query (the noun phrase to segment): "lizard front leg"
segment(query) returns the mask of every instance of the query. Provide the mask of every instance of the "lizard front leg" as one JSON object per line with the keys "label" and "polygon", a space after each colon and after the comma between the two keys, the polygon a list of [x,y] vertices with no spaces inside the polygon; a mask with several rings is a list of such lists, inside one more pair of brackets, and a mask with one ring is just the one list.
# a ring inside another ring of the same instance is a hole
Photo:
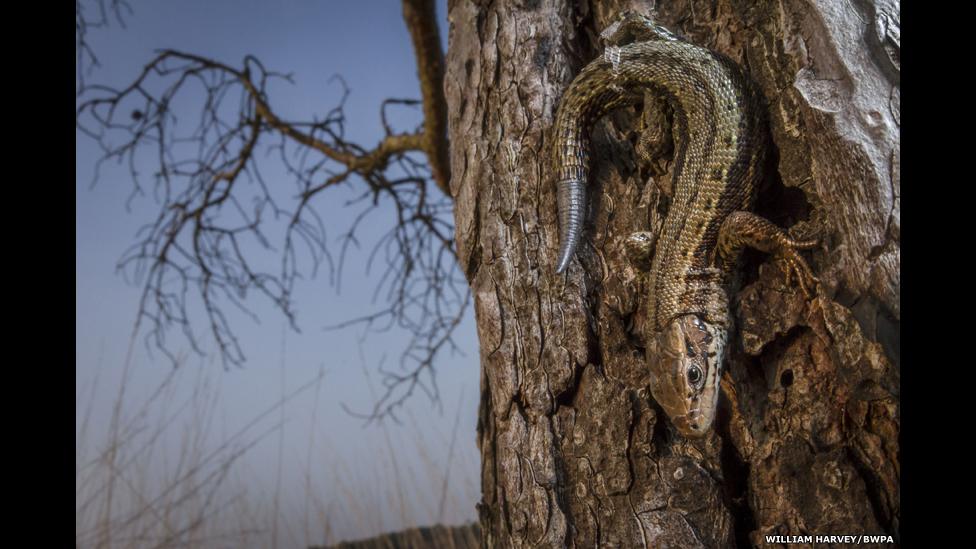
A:
{"label": "lizard front leg", "polygon": [[820,281],[815,277],[804,259],[799,255],[798,250],[813,248],[817,244],[817,240],[793,240],[780,228],[763,218],[749,212],[737,211],[729,215],[720,227],[717,249],[717,259],[725,272],[729,272],[743,247],[747,246],[772,255],[785,263],[786,282],[789,286],[794,272],[804,295],[808,298],[812,297],[811,289]]}

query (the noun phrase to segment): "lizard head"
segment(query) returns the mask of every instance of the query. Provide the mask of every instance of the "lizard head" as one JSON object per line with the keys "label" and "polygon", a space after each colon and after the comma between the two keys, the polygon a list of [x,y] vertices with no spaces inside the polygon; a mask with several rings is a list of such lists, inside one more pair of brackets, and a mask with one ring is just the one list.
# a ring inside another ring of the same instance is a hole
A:
{"label": "lizard head", "polygon": [[655,334],[648,350],[650,364],[651,392],[682,436],[692,438],[701,436],[708,432],[713,422],[718,399],[721,370],[726,348],[726,327],[712,324],[692,313],[675,317],[662,331]]}

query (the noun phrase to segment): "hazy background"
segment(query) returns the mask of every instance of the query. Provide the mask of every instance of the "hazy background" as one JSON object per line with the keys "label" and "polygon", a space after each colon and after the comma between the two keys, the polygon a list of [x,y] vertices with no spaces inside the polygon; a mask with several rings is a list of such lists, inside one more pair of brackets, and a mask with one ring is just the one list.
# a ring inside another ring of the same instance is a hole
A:
{"label": "hazy background", "polygon": [[[170,333],[170,349],[187,357],[175,374],[163,355],[149,352],[139,336],[128,352],[141,289],[115,272],[116,261],[135,240],[136,231],[159,212],[152,197],[137,198],[125,209],[132,189],[127,166],[105,166],[95,187],[91,186],[94,162],[101,155],[95,143],[78,133],[76,149],[76,238],[77,532],[80,541],[107,516],[128,525],[132,512],[179,535],[182,505],[202,507],[214,529],[214,546],[255,546],[301,547],[438,522],[457,524],[474,520],[479,491],[475,425],[479,392],[477,344],[471,310],[455,336],[465,355],[442,353],[437,364],[441,407],[419,394],[400,413],[403,424],[366,425],[340,407],[368,412],[381,388],[377,366],[393,369],[409,335],[398,331],[365,335],[359,326],[331,332],[323,329],[381,307],[383,302],[371,302],[378,276],[365,276],[365,258],[379,234],[389,228],[392,218],[379,211],[362,237],[362,249],[350,255],[339,295],[324,275],[299,282],[294,295],[301,334],[290,330],[283,316],[257,295],[247,300],[261,323],[227,308],[248,360],[244,367],[224,370],[218,358],[194,355],[178,331]],[[241,67],[243,56],[254,54],[268,69],[293,74],[295,85],[280,83],[271,86],[270,104],[284,120],[323,117],[338,101],[341,89],[328,78],[340,73],[352,91],[346,105],[348,139],[371,146],[382,137],[378,106],[387,97],[420,98],[415,63],[399,0],[352,1],[336,0],[170,0],[154,2],[134,1],[125,28],[92,29],[89,37],[102,66],[86,77],[89,82],[121,86],[128,85],[158,48],[175,48]],[[335,188],[318,196],[316,206],[334,237],[347,227],[358,210],[342,207],[352,193]],[[279,161],[270,156],[263,164],[265,180],[293,188]],[[412,130],[420,115],[400,110],[396,119],[399,131]],[[443,42],[447,39],[446,1],[437,2]],[[183,116],[188,126],[196,123],[194,112]],[[106,479],[116,480],[106,501]],[[150,175],[155,167],[148,163],[141,171]]]}

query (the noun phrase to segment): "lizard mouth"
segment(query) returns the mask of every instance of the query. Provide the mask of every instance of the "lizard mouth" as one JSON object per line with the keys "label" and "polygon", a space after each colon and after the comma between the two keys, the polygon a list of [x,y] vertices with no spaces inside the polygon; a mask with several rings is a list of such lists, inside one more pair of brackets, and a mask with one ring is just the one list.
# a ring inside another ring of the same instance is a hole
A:
{"label": "lizard mouth", "polygon": [[672,418],[673,423],[681,435],[688,438],[697,438],[703,436],[708,430],[710,426],[704,419],[698,410],[693,410],[686,414]]}

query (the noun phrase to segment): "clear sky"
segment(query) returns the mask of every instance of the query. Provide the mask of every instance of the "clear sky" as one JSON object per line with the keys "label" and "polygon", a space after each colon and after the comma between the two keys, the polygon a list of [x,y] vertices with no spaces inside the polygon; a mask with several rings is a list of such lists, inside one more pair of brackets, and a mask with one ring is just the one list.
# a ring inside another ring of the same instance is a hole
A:
{"label": "clear sky", "polygon": [[[183,452],[186,429],[209,417],[200,446],[214,449],[287,393],[324,372],[322,383],[300,394],[248,429],[248,440],[270,432],[236,462],[224,489],[242,493],[256,530],[276,533],[280,548],[370,535],[415,524],[474,521],[479,482],[475,429],[479,388],[477,344],[471,310],[455,337],[466,355],[442,354],[437,367],[443,407],[437,408],[421,395],[410,402],[403,424],[367,425],[343,412],[341,403],[355,410],[368,411],[381,384],[376,367],[394,368],[408,335],[397,331],[363,336],[360,327],[331,332],[322,329],[382,306],[371,301],[378,277],[365,275],[365,258],[375,237],[390,226],[380,212],[366,232],[362,251],[349,258],[340,295],[324,276],[299,282],[295,295],[300,333],[289,330],[283,317],[258,296],[247,300],[261,322],[227,310],[248,359],[243,368],[224,371],[218,359],[191,355],[166,400],[168,408],[150,413],[149,424],[171,414],[160,455]],[[176,48],[240,66],[244,55],[253,54],[269,69],[293,74],[295,84],[273,86],[270,102],[284,119],[323,117],[336,103],[340,91],[328,78],[340,73],[353,91],[346,105],[349,139],[371,145],[382,137],[378,105],[387,97],[420,97],[413,54],[398,1],[292,0],[169,0],[165,2],[131,2],[134,11],[123,28],[94,29],[90,39],[102,64],[87,80],[112,85],[128,84],[158,48]],[[158,212],[152,198],[137,199],[127,212],[125,204],[132,188],[126,167],[108,166],[95,186],[90,185],[99,149],[79,132],[76,147],[76,377],[78,396],[78,466],[102,449],[124,365],[141,286],[128,283],[115,270],[116,262],[134,241],[137,230]],[[162,355],[150,356],[140,339],[133,349],[124,407],[131,417],[171,369]],[[352,194],[341,190],[320,196],[318,207],[333,235],[347,227],[358,210],[340,207]],[[274,158],[262,163],[267,181],[293,184]],[[459,417],[445,504],[439,502],[455,419]],[[151,477],[166,477],[169,461],[160,459],[149,466]],[[172,350],[187,353],[187,343],[174,331],[170,336]],[[446,1],[437,3],[446,48]],[[205,393],[207,413],[181,402],[192,402]],[[277,524],[269,511],[276,500],[279,511]],[[309,485],[317,504],[309,511]],[[306,521],[308,511],[326,519]],[[92,413],[82,437],[89,402]]]}

